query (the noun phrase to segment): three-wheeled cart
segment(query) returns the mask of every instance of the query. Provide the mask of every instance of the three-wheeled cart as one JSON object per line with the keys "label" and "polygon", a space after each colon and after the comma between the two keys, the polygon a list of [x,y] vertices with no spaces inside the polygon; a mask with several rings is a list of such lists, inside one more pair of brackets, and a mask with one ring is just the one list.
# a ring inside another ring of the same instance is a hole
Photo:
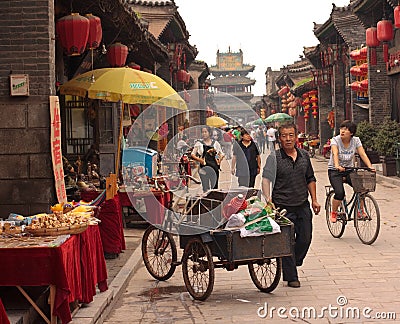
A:
{"label": "three-wheeled cart", "polygon": [[[183,276],[186,288],[191,296],[197,300],[206,300],[210,295],[213,289],[215,276],[215,268],[224,268],[229,271],[236,269],[241,265],[247,265],[252,281],[261,292],[271,292],[276,288],[280,280],[282,268],[281,257],[291,255],[294,242],[293,224],[289,222],[280,225],[281,232],[274,234],[265,234],[258,236],[241,237],[239,230],[230,230],[214,227],[216,223],[222,221],[221,211],[225,200],[202,197],[189,202],[183,218],[174,224],[178,227],[179,245],[183,252],[181,262],[177,260],[177,247],[173,235],[165,230],[171,227],[167,224],[163,227],[149,226],[142,239],[142,254],[145,265],[150,274],[157,280],[166,280],[170,278],[178,265],[182,265]],[[278,222],[280,216],[277,211]]]}

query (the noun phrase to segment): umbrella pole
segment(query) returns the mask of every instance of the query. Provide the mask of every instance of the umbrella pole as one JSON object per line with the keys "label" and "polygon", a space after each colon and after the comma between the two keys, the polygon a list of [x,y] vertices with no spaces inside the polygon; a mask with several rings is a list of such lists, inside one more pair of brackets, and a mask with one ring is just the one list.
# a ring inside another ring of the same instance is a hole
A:
{"label": "umbrella pole", "polygon": [[125,104],[121,102],[121,110],[119,128],[118,145],[117,150],[117,154],[115,163],[116,167],[116,173],[118,177],[119,175],[119,166],[121,151],[121,143],[123,135],[123,127],[122,123],[124,114],[124,106]]}

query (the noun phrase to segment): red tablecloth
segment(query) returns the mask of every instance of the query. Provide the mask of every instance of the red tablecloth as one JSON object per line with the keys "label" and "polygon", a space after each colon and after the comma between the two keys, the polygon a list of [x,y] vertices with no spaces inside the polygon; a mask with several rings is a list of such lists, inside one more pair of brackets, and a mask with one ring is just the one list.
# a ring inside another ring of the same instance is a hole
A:
{"label": "red tablecloth", "polygon": [[90,303],[96,293],[96,284],[101,292],[107,290],[107,271],[98,226],[92,225],[84,233],[73,235],[59,247],[6,248],[0,248],[0,274],[0,286],[37,286],[56,285],[56,292],[54,310],[54,315],[58,316],[64,324],[72,320],[69,306],[70,302],[77,300],[84,303]]}
{"label": "red tablecloth", "polygon": [[128,207],[135,207],[135,203],[137,199],[144,198],[146,209],[146,213],[147,221],[152,224],[162,224],[164,220],[166,207],[168,208],[172,199],[172,194],[163,192],[159,190],[155,191],[147,192],[118,192],[120,198],[121,206]]}
{"label": "red tablecloth", "polygon": [[10,322],[6,313],[5,309],[1,300],[0,298],[0,323],[3,324],[10,324]]}
{"label": "red tablecloth", "polygon": [[[111,199],[105,200],[96,211],[95,216],[102,221],[99,225],[101,238],[104,252],[107,253],[114,253],[118,254],[126,249],[125,240],[123,231],[122,210],[118,194]],[[87,191],[85,192],[81,192],[81,199],[88,202],[96,199],[100,192],[94,191]]]}

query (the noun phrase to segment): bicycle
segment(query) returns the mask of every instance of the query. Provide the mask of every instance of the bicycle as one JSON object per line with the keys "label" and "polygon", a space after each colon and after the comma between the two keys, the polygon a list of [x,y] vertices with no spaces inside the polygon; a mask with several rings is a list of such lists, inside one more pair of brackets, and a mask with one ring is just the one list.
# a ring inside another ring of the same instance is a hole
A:
{"label": "bicycle", "polygon": [[380,213],[378,204],[375,198],[369,192],[375,191],[376,181],[376,173],[365,167],[356,167],[352,168],[346,168],[346,170],[352,170],[350,177],[353,188],[353,193],[350,201],[344,198],[339,207],[337,215],[337,222],[330,222],[330,216],[332,209],[332,200],[334,196],[334,192],[331,186],[325,186],[326,194],[325,208],[326,212],[326,219],[329,231],[334,238],[340,238],[343,234],[346,226],[348,222],[353,221],[358,236],[362,243],[369,245],[375,242],[378,236],[380,228]]}

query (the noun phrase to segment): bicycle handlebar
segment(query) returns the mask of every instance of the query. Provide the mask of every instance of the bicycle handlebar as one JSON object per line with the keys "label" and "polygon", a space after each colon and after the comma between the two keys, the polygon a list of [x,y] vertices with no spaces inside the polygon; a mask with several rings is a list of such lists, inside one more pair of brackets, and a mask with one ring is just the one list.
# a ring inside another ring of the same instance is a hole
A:
{"label": "bicycle handlebar", "polygon": [[344,167],[345,170],[348,171],[366,170],[372,172],[373,172],[372,168],[366,167]]}

